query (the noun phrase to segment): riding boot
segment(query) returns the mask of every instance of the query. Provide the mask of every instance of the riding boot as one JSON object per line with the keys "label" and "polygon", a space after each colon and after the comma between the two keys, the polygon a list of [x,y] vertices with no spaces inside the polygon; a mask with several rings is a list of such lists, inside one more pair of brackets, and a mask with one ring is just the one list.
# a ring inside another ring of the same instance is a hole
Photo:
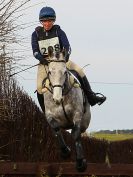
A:
{"label": "riding boot", "polygon": [[45,110],[44,99],[43,94],[39,94],[37,91],[37,96],[39,104],[41,108],[45,115]]}
{"label": "riding boot", "polygon": [[[97,104],[100,105],[106,100],[106,97],[105,96],[99,93],[95,93],[93,92],[86,76],[85,76],[81,79],[80,83],[81,81],[81,86],[83,89],[83,90],[87,97],[88,101],[92,107],[93,106]],[[96,96],[99,94],[103,96],[98,97],[100,96]]]}

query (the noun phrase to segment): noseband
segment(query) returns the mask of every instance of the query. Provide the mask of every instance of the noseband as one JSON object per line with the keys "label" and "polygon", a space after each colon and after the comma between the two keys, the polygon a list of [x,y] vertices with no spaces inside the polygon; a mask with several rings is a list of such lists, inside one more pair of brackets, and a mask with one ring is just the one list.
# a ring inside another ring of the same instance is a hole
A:
{"label": "noseband", "polygon": [[51,87],[55,88],[53,87],[59,87],[63,88],[63,85],[55,85]]}

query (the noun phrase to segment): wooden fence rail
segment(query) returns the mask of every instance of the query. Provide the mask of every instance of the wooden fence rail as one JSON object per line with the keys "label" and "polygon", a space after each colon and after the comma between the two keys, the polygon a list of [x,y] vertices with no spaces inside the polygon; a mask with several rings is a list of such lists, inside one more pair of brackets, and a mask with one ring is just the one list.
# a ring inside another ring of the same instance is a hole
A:
{"label": "wooden fence rail", "polygon": [[112,164],[109,166],[105,165],[107,164],[102,164],[88,163],[88,166],[86,171],[81,173],[78,173],[75,168],[75,163],[71,162],[63,163],[48,163],[40,162],[36,163],[24,162],[0,162],[0,175],[29,175],[42,176],[42,174],[45,175],[53,176],[59,174],[71,176],[72,175],[78,176],[85,175],[100,175],[104,176],[117,175],[133,175],[133,164]]}

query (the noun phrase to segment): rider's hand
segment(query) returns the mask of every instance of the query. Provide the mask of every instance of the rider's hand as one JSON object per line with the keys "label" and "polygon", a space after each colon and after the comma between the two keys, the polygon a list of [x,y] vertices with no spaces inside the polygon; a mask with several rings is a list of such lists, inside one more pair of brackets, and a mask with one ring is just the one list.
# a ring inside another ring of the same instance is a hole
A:
{"label": "rider's hand", "polygon": [[39,60],[41,64],[46,65],[48,65],[48,62],[40,52],[36,51],[37,52],[33,52],[35,53],[33,54],[35,58]]}
{"label": "rider's hand", "polygon": [[65,48],[64,47],[63,52],[64,58],[67,63],[69,61],[69,57],[70,55],[67,49]]}
{"label": "rider's hand", "polygon": [[40,60],[40,63],[43,65],[48,65],[48,63],[47,59],[44,58]]}
{"label": "rider's hand", "polygon": [[66,62],[68,62],[69,58],[69,54],[66,54],[65,57]]}

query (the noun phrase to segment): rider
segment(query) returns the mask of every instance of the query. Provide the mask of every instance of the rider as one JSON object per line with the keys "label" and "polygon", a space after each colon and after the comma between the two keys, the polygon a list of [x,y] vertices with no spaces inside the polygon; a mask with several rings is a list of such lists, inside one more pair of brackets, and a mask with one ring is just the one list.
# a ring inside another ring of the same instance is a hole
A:
{"label": "rider", "polygon": [[42,27],[40,26],[36,27],[35,31],[32,34],[32,48],[34,57],[40,61],[40,64],[38,65],[37,82],[37,93],[39,97],[39,99],[42,93],[42,82],[47,76],[47,75],[45,68],[46,64],[47,66],[48,50],[48,46],[52,46],[55,51],[59,50],[66,49],[67,53],[65,57],[67,63],[67,67],[71,70],[73,70],[77,72],[79,77],[78,77],[81,83],[81,85],[84,91],[91,106],[93,106],[96,104],[102,104],[106,99],[106,97],[102,95],[101,97],[97,96],[97,94],[93,92],[89,83],[82,69],[70,60],[69,61],[69,57],[71,53],[71,48],[67,37],[65,33],[60,27],[59,25],[54,25],[54,23],[56,19],[56,14],[53,8],[45,6],[40,10],[39,19],[39,20],[42,25]]}

